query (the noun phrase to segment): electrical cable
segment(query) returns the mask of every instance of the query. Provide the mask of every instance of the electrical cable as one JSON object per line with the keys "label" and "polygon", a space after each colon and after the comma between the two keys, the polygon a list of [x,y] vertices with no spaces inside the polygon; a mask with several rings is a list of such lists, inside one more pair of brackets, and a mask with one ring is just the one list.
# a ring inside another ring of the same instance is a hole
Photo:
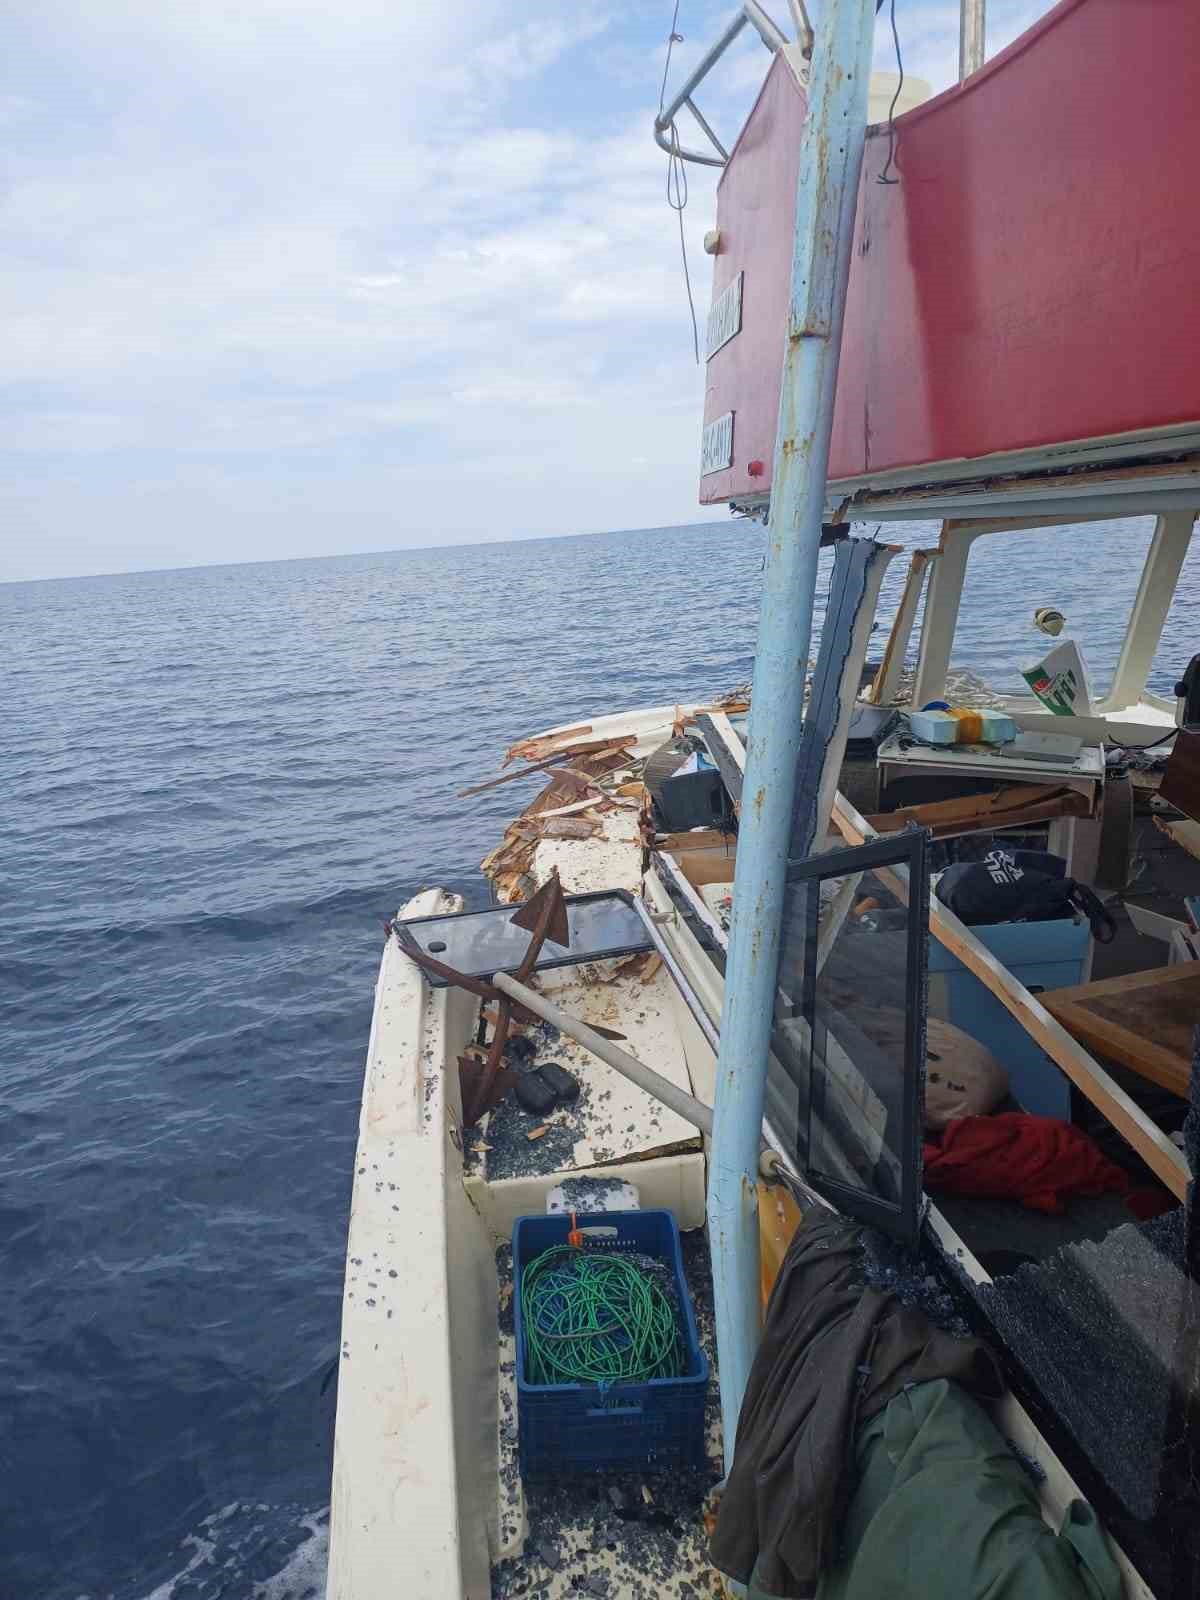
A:
{"label": "electrical cable", "polygon": [[[688,183],[685,163],[681,159],[677,127],[673,119],[670,125],[671,150],[668,155],[667,186],[668,205],[677,213],[683,271],[691,321],[695,362],[699,365],[698,327],[687,256],[683,217],[688,199]],[[675,0],[671,26],[668,37],[666,56],[660,93],[659,114],[661,118],[665,103],[665,95],[674,43],[683,41],[683,37],[677,30],[680,0]]]}
{"label": "electrical cable", "polygon": [[522,1272],[521,1301],[528,1381],[536,1384],[640,1382],[653,1378],[682,1376],[684,1364],[677,1313],[671,1296],[649,1266],[616,1250],[580,1248],[569,1244],[549,1248],[531,1262]]}
{"label": "electrical cable", "polygon": [[1155,739],[1143,745],[1128,745],[1112,740],[1104,740],[1106,748],[1135,753],[1145,750],[1152,749],[1170,739],[1175,738],[1179,731],[1179,727],[1173,727],[1170,731]]}
{"label": "electrical cable", "polygon": [[671,127],[671,138],[672,150],[668,160],[667,191],[668,204],[677,213],[683,270],[692,328],[695,363],[699,366],[698,326],[690,278],[685,239],[683,215],[688,199],[688,189],[686,167],[679,155],[678,131],[673,121]]}
{"label": "electrical cable", "polygon": [[[890,9],[890,20],[895,50],[898,72],[898,81],[889,110],[888,123],[888,155],[884,166],[876,180],[879,184],[894,185],[899,183],[899,177],[889,177],[888,174],[892,167],[895,149],[895,112],[904,84],[904,69],[895,13],[895,0],[891,0]],[[882,0],[878,0],[877,11],[882,8]]]}
{"label": "electrical cable", "polygon": [[667,49],[660,95],[659,113],[662,113],[665,103],[665,95],[673,46],[677,42],[683,42],[683,36],[677,32],[677,28],[680,0],[675,0],[672,22],[668,38]]}

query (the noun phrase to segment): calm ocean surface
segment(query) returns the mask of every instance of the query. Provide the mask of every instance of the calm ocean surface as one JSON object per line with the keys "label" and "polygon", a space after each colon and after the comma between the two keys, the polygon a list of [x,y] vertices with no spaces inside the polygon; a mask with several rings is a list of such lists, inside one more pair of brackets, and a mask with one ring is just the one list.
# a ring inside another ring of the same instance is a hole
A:
{"label": "calm ocean surface", "polygon": [[[694,528],[0,586],[0,1039],[0,1190],[1,1595],[6,1600],[295,1600],[322,1592],[343,1251],[362,1070],[383,921],[417,888],[438,882],[487,903],[476,865],[532,785],[456,802],[455,791],[493,772],[507,743],[553,722],[717,692],[750,678],[762,532],[737,523]],[[1007,689],[1041,642],[1028,623],[1035,604],[1057,603],[1102,685],[1111,670],[1149,530],[1145,525],[1010,536],[977,546],[955,660]],[[1166,691],[1195,648],[1200,549],[1192,552],[1153,681]],[[910,546],[936,542],[929,525],[888,532]],[[880,617],[889,620],[904,570],[894,564]]]}

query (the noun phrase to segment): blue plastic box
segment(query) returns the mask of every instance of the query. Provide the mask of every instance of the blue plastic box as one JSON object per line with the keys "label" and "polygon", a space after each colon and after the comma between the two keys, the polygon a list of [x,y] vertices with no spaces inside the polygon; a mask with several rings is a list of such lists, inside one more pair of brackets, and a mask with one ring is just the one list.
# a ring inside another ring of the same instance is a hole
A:
{"label": "blue plastic box", "polygon": [[[910,711],[908,721],[913,737],[933,745],[951,746],[959,742],[958,720],[947,710]],[[980,741],[991,744],[1006,743],[1016,739],[1019,730],[1014,720],[1008,714],[981,708],[978,712],[982,725]]]}
{"label": "blue plastic box", "polygon": [[709,1374],[708,1362],[700,1348],[694,1314],[684,1277],[678,1226],[671,1212],[664,1209],[591,1213],[579,1219],[581,1229],[616,1229],[616,1237],[587,1239],[590,1247],[634,1251],[665,1261],[672,1267],[686,1350],[685,1375],[601,1387],[581,1384],[541,1385],[528,1382],[521,1295],[523,1269],[548,1248],[566,1243],[572,1220],[563,1214],[518,1217],[512,1233],[520,1471],[527,1478],[612,1471],[657,1471],[702,1465],[705,1452],[704,1404]]}
{"label": "blue plastic box", "polygon": [[[959,1027],[992,1051],[1008,1071],[1012,1095],[1026,1112],[1069,1120],[1071,1108],[1070,1081],[1001,1003],[959,959],[933,939],[929,945],[929,1012]],[[1024,923],[1007,923],[973,926],[970,931],[1033,993],[1082,983],[1090,939],[1089,923],[1083,918]]]}

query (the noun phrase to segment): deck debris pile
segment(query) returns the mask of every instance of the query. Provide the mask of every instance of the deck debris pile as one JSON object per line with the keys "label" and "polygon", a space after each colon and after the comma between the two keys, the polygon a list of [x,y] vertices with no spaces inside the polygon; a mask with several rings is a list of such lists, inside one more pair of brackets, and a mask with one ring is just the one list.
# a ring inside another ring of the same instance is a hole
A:
{"label": "deck debris pile", "polygon": [[[507,749],[502,764],[505,768],[518,761],[525,765],[461,792],[462,799],[519,779],[545,773],[547,784],[507,827],[500,844],[481,861],[481,870],[491,880],[501,901],[516,903],[534,891],[533,857],[540,842],[551,839],[588,839],[602,836],[605,819],[621,809],[639,813],[646,793],[640,776],[645,759],[634,754],[640,736],[635,731],[595,738],[591,724],[581,724],[557,732],[519,740]],[[701,708],[677,708],[672,730],[678,734],[694,724],[696,717],[716,710],[735,715],[749,708],[745,692],[739,688]]]}
{"label": "deck debris pile", "polygon": [[[510,903],[532,895],[548,876],[565,866],[567,888],[585,887],[572,881],[580,858],[589,856],[588,869],[616,844],[644,847],[643,872],[651,851],[729,848],[729,837],[696,827],[673,835],[653,801],[657,769],[646,760],[695,728],[697,711],[671,719],[669,711],[654,723],[607,719],[605,737],[590,723],[515,743],[505,755],[506,771],[481,789],[535,775],[544,785],[482,864],[501,901]],[[606,1506],[601,1495],[582,1527],[578,1490],[529,1488],[532,1529],[523,1561],[502,1561],[493,1574],[497,1594],[654,1594],[653,1561],[638,1560],[640,1583],[620,1575],[629,1540],[657,1539],[647,1493],[662,1510],[665,1485],[616,1484]],[[579,1100],[554,1095],[537,1081],[542,1068],[564,1049],[532,1032],[510,1031],[504,1066],[522,1089],[497,1104],[474,1148],[486,1157],[487,1180],[566,1168],[571,1164],[580,1113],[603,1116],[604,1110],[584,1082]],[[998,792],[927,802],[873,819],[881,832],[917,822],[952,842],[966,835],[971,844],[961,848],[968,860],[992,843],[992,836],[1066,817],[1089,818],[1087,798],[1068,786],[1003,785]],[[1105,1246],[1075,1245],[1044,1275],[1018,1266],[1023,1252],[1008,1252],[1011,1277],[999,1285],[991,1316],[1024,1347],[1037,1342],[1025,1324],[1032,1306],[1049,1319],[1053,1302],[1069,1279],[1080,1304],[1097,1307],[1103,1297],[1096,1287],[1108,1268],[1100,1257],[1109,1245],[1139,1281],[1150,1281],[1143,1262],[1145,1235],[1128,1226],[1111,1235]],[[896,1300],[910,1316],[923,1312],[935,1328],[962,1337],[968,1332],[959,1307],[922,1262],[888,1246],[868,1253],[858,1268],[874,1295]],[[994,1102],[975,1110],[998,1114],[974,1119],[995,1137],[1019,1121],[1024,1132],[1043,1131],[1056,1192],[1068,1186],[1063,1142],[1070,1134],[1081,1147],[1087,1140],[1067,1123],[1016,1112],[1020,1100],[1003,1100],[1004,1072]],[[730,891],[728,875],[718,882],[691,884],[716,920],[727,921]],[[959,1128],[948,1142],[932,1140],[924,1152],[933,1188]],[[589,985],[612,981],[614,963],[579,968],[579,979]],[[690,1544],[693,1530],[674,1527],[664,1545],[675,1578],[679,1534]],[[542,851],[538,847],[551,840],[597,841],[597,849]],[[1072,1424],[1081,1442],[1096,1424],[1089,1401]],[[972,694],[972,684],[957,682],[954,699],[985,706],[992,697]],[[1158,1402],[1165,1390],[1160,1364],[1141,1391]],[[1129,1187],[1125,1173],[1105,1171],[1097,1156],[1095,1164],[1107,1187]],[[963,1034],[950,1065],[956,1091],[965,1080],[959,1055],[968,1037]],[[601,1163],[614,1154],[591,1137],[586,1159]],[[944,1053],[935,1022],[929,1060],[938,1063]],[[1144,1405],[1150,1435],[1157,1431],[1156,1403]],[[870,899],[853,904],[853,926],[870,906]],[[1031,1536],[1042,1537],[1041,1522],[1029,1507]],[[1108,1426],[1114,1440],[1137,1437],[1126,1428]],[[500,1018],[496,1008],[485,1008],[483,1018],[492,1029]],[[913,1410],[912,1425],[924,1427],[929,1418]],[[962,1108],[949,1120],[958,1124],[970,1112]],[[953,843],[943,853],[952,860],[960,847]],[[966,928],[989,919],[966,916]],[[706,1594],[709,1571],[696,1590]],[[1090,1352],[1079,1361],[1090,1366],[1095,1356]],[[637,833],[629,839],[631,817]]]}
{"label": "deck debris pile", "polygon": [[482,1155],[484,1176],[491,1182],[571,1166],[576,1144],[591,1115],[592,1091],[586,1084],[578,1083],[575,1095],[561,1098],[545,1112],[534,1114],[517,1093],[522,1083],[538,1073],[542,1056],[552,1061],[560,1043],[557,1029],[544,1023],[514,1036],[509,1041],[508,1067],[515,1079],[514,1093],[504,1094],[487,1116],[486,1129],[467,1143],[468,1171]]}
{"label": "deck debris pile", "polygon": [[[638,809],[643,786],[634,776],[637,766],[631,755],[637,736],[597,740],[577,737],[591,730],[586,726],[555,738],[529,739],[514,745],[505,754],[504,765],[520,759],[528,765],[463,794],[467,796],[494,785],[546,771],[548,784],[507,827],[500,844],[481,862],[481,870],[493,883],[499,898],[512,904],[527,898],[535,886],[532,873],[534,852],[544,839],[592,839],[602,834],[604,817],[619,809]],[[621,774],[620,783],[612,775]]]}

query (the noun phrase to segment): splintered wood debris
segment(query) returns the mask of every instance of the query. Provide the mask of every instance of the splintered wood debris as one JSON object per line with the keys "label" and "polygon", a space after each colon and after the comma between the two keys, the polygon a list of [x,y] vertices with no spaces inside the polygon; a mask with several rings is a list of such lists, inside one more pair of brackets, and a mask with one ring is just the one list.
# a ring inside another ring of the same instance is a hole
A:
{"label": "splintered wood debris", "polygon": [[[618,799],[609,795],[598,780],[617,770],[627,779],[632,767],[625,744],[614,750],[611,746],[592,755],[569,753],[576,769],[555,768],[546,786],[506,829],[500,844],[481,862],[481,870],[494,884],[501,902],[514,903],[523,899],[533,890],[532,863],[538,844],[546,839],[590,839],[601,835],[603,816],[618,809]],[[626,796],[621,803],[630,804]]]}
{"label": "splintered wood debris", "polygon": [[583,839],[597,836],[601,830],[596,819],[585,817],[573,817],[560,816],[548,819],[543,818],[540,823],[540,836],[544,838],[562,838]]}
{"label": "splintered wood debris", "polygon": [[[481,871],[491,880],[502,903],[517,903],[537,888],[532,865],[538,845],[544,840],[588,840],[602,837],[604,817],[624,808],[640,812],[648,799],[640,777],[642,761],[632,754],[640,739],[636,732],[614,733],[597,739],[590,722],[520,740],[505,751],[502,766],[518,761],[526,764],[461,792],[460,798],[472,796],[525,776],[544,772],[548,780],[544,788],[507,827],[500,844],[481,861]],[[702,714],[720,710],[729,716],[747,710],[749,702],[744,689],[737,689],[689,712],[676,707],[675,728],[681,730]]]}
{"label": "splintered wood debris", "polygon": [[514,781],[536,770],[552,767],[563,757],[583,756],[592,758],[616,756],[623,756],[638,742],[634,734],[620,740],[606,739],[587,742],[570,746],[563,746],[548,757],[538,760],[517,771],[504,773],[459,792],[458,798],[466,798]]}

